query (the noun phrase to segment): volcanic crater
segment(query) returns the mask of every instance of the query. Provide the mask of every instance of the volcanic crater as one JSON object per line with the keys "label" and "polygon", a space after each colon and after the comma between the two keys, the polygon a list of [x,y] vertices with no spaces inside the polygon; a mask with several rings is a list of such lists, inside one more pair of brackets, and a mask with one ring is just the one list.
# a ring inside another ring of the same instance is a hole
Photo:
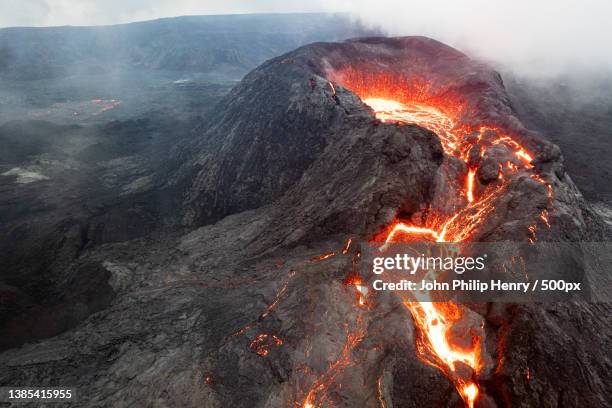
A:
{"label": "volcanic crater", "polygon": [[209,128],[171,152],[174,168],[159,170],[159,194],[173,192],[174,205],[164,210],[168,224],[183,228],[153,242],[131,241],[89,249],[82,257],[109,270],[116,297],[110,305],[64,334],[2,353],[0,381],[45,385],[68,384],[83,387],[83,400],[90,404],[202,405],[212,407],[267,407],[556,406],[604,406],[611,364],[596,353],[609,349],[609,305],[592,303],[511,304],[495,303],[465,305],[448,302],[421,302],[368,290],[367,277],[360,275],[361,245],[408,241],[461,242],[498,241],[595,241],[603,239],[603,226],[564,170],[560,148],[523,126],[511,105],[499,73],[442,43],[423,37],[398,38],[362,38],[340,43],[314,43],[273,59],[251,72],[214,108]]}

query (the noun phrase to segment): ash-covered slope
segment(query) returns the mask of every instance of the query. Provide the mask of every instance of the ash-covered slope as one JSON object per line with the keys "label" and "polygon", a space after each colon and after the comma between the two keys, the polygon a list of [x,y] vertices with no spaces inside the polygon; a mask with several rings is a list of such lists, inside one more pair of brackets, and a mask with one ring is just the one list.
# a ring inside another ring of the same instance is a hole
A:
{"label": "ash-covered slope", "polygon": [[[354,275],[360,240],[367,240],[396,218],[423,221],[435,210],[442,214],[465,204],[466,198],[456,193],[455,178],[466,176],[466,164],[447,155],[443,137],[418,126],[380,122],[360,99],[360,79],[377,79],[381,73],[414,91],[402,78],[423,78],[422,102],[460,101],[453,120],[463,126],[498,125],[491,133],[509,132],[533,153],[533,162],[508,179],[508,194],[494,197],[497,210],[470,231],[470,239],[527,241],[530,226],[543,209],[549,209],[551,227],[538,233],[538,239],[586,240],[599,237],[598,223],[563,170],[559,150],[523,127],[509,105],[500,76],[447,46],[425,38],[358,40],[340,44],[313,44],[272,60],[250,73],[215,109],[215,124],[189,145],[177,147],[174,154],[185,161],[179,170],[166,177],[166,187],[185,193],[176,197],[178,215],[187,226],[209,224],[182,236],[106,245],[86,251],[79,260],[108,270],[115,297],[110,306],[64,334],[0,354],[0,385],[78,386],[82,406],[137,405],[232,407],[367,407],[456,406],[462,403],[454,385],[442,372],[419,360],[415,340],[419,335],[400,300],[386,294],[366,294]],[[484,304],[465,310],[481,327],[487,368],[471,377],[481,387],[476,406],[603,406],[606,402],[611,364],[597,353],[610,347],[608,304],[567,304],[539,305]],[[486,175],[486,162],[473,161],[478,171],[477,189],[496,182]],[[499,147],[489,159],[509,160],[507,151]],[[545,182],[531,182],[534,170]],[[556,193],[548,200],[546,185]]]}
{"label": "ash-covered slope", "polygon": [[[381,147],[374,149],[373,145],[386,143],[385,155],[398,162],[404,161],[415,167],[424,167],[419,178],[412,177],[403,182],[418,182],[434,174],[431,165],[419,157],[441,159],[443,153],[438,149],[437,153],[421,152],[418,146],[410,147],[409,135],[413,135],[432,149],[436,138],[419,136],[424,130],[415,130],[409,127],[390,130],[373,121],[370,109],[351,93],[344,89],[335,90],[332,84],[305,64],[292,60],[290,56],[268,62],[250,74],[216,107],[211,126],[202,137],[189,146],[176,150],[188,158],[175,179],[189,186],[182,204],[185,209],[184,221],[188,226],[209,223],[229,214],[259,207],[278,199],[297,183],[309,181],[310,185],[288,195],[308,200],[308,194],[327,195],[337,198],[342,192],[338,185],[333,191],[326,191],[327,184],[333,182],[332,175],[344,178],[370,177],[377,174],[376,161],[380,160]],[[424,180],[424,185],[403,202],[420,202],[420,198],[427,197],[431,180]],[[304,56],[316,60],[307,47]],[[394,200],[393,208],[402,207],[401,201]],[[412,189],[394,189],[398,195]],[[358,141],[369,146],[353,146]],[[388,140],[390,133],[399,134]],[[372,160],[370,168],[367,163],[368,158]]]}

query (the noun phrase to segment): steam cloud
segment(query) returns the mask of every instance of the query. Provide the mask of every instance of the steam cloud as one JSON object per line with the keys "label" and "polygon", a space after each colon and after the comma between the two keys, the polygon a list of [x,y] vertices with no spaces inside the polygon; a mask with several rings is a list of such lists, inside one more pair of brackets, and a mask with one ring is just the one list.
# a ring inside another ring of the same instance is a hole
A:
{"label": "steam cloud", "polygon": [[332,9],[349,11],[366,24],[379,26],[390,35],[425,35],[460,49],[472,55],[512,69],[518,73],[540,76],[558,75],[568,71],[612,71],[612,54],[606,51],[612,34],[612,27],[607,21],[612,13],[612,3],[604,0],[584,0],[528,1],[524,0],[508,1],[467,0],[463,1],[432,0],[428,1],[407,1],[395,0],[371,1],[359,0],[353,1],[337,0],[332,2]]}

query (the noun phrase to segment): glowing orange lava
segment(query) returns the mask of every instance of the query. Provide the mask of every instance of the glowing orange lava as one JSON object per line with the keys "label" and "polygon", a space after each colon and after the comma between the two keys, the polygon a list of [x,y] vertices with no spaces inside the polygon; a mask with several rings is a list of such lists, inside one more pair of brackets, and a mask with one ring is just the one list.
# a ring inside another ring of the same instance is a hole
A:
{"label": "glowing orange lava", "polygon": [[363,307],[367,306],[367,301],[368,289],[359,276],[355,275],[349,277],[345,280],[344,284],[348,286],[354,286],[355,290],[357,305]]}
{"label": "glowing orange lava", "polygon": [[469,203],[472,203],[474,200],[474,186],[475,188],[474,180],[476,172],[476,170],[471,168],[468,172],[466,182],[466,196]]}
{"label": "glowing orange lava", "polygon": [[[380,72],[371,72],[350,67],[334,74],[335,80],[358,95],[367,106],[371,107],[380,121],[411,124],[416,124],[437,134],[446,155],[455,157],[466,164],[465,182],[460,196],[447,198],[459,204],[455,214],[430,214],[422,226],[396,220],[373,241],[384,243],[381,249],[393,242],[424,240],[439,242],[459,242],[468,240],[477,228],[495,208],[495,200],[502,194],[510,180],[511,175],[521,171],[532,172],[533,156],[511,136],[498,127],[490,125],[483,125],[476,129],[460,124],[459,118],[466,104],[461,96],[446,92],[441,96],[435,96],[429,82],[416,78],[409,79]],[[456,342],[454,330],[466,315],[463,306],[450,302],[417,302],[412,299],[404,299],[403,303],[411,314],[418,332],[417,349],[422,360],[439,369],[454,383],[466,406],[473,407],[480,392],[476,379],[482,367],[481,354],[482,331],[464,331],[461,346]],[[505,151],[509,160],[500,166],[496,182],[478,186],[477,171],[479,161],[487,157],[487,149],[494,146]],[[553,188],[534,173],[533,178],[546,185],[551,200]],[[549,227],[548,214],[545,209],[539,218]],[[529,240],[535,239],[535,226],[529,229]],[[310,408],[316,406],[304,404],[303,408]]]}
{"label": "glowing orange lava", "polygon": [[428,123],[428,129],[441,136],[440,140],[444,149],[448,153],[453,152],[457,147],[457,141],[454,136],[450,131],[454,126],[454,122],[440,110],[428,105],[414,102],[408,105],[389,99],[377,98],[368,98],[363,101],[374,110],[377,118],[383,122],[392,122],[413,123],[417,124]]}
{"label": "glowing orange lava", "polygon": [[271,347],[277,347],[282,345],[283,341],[277,336],[263,333],[255,337],[249,345],[249,348],[261,357],[266,357],[269,353]]}
{"label": "glowing orange lava", "polygon": [[[464,378],[456,372],[458,363],[463,363],[472,369],[476,375],[480,369],[480,340],[476,339],[471,349],[465,350],[454,345],[450,339],[450,333],[455,323],[462,318],[459,306],[452,303],[418,302],[407,301],[403,304],[408,308],[421,334],[418,348],[425,361],[441,369],[452,380],[467,406],[472,407],[478,395],[478,385],[470,378]],[[385,102],[379,99],[365,99],[366,104],[374,103],[377,116],[384,122],[391,118],[396,121],[415,123],[428,128],[438,134],[445,152],[463,158],[461,151],[461,140],[453,135],[452,131],[454,127],[453,121],[448,118],[444,118],[440,111],[432,108],[423,109],[421,105],[414,105],[409,108],[395,101]],[[444,241],[450,224],[459,218],[457,214],[439,226],[423,227],[397,222],[385,239],[384,247],[391,242],[396,242],[401,234],[424,237],[437,242]],[[470,168],[466,174],[465,195],[469,206],[475,202],[475,179],[476,169]],[[473,223],[469,222],[461,226],[468,227]],[[453,234],[456,240],[462,234]],[[379,114],[381,107],[383,111]]]}
{"label": "glowing orange lava", "polygon": [[316,256],[311,259],[311,262],[318,262],[332,257],[336,255],[336,253],[334,252],[330,252]]}
{"label": "glowing orange lava", "polygon": [[320,407],[327,398],[327,390],[334,382],[336,378],[351,362],[351,355],[352,351],[361,341],[366,333],[361,327],[364,323],[362,315],[359,315],[358,320],[356,325],[358,329],[354,331],[347,331],[345,342],[339,358],[329,365],[325,371],[312,385],[303,402],[300,406],[302,408],[315,408]]}

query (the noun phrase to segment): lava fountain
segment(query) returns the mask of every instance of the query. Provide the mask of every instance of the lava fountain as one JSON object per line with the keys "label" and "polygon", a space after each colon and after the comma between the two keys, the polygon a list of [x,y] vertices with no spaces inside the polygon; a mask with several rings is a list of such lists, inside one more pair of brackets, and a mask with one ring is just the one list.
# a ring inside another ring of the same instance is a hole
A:
{"label": "lava fountain", "polygon": [[[460,119],[467,109],[466,102],[460,94],[449,92],[435,94],[432,83],[417,77],[409,79],[401,75],[393,75],[380,71],[362,70],[348,67],[333,74],[332,80],[351,90],[367,105],[371,107],[379,121],[403,124],[416,124],[433,132],[438,136],[446,156],[443,166],[448,166],[448,158],[452,157],[464,163],[466,170],[460,180],[448,180],[458,185],[458,195],[442,198],[454,204],[452,213],[432,209],[428,212],[421,226],[397,218],[372,240],[383,243],[383,247],[393,242],[420,241],[447,242],[461,242],[470,240],[477,228],[495,209],[495,202],[516,176],[526,174],[545,185],[552,201],[552,187],[533,172],[533,155],[510,134],[492,123],[481,123],[477,126],[464,124]],[[474,407],[480,392],[477,378],[484,365],[481,352],[484,336],[483,322],[466,324],[468,314],[475,315],[462,305],[451,302],[418,301],[406,298],[403,303],[410,313],[417,329],[417,351],[420,359],[440,370],[452,381],[467,407]],[[489,156],[489,149],[506,158],[505,162],[498,163],[497,178],[483,186],[478,184],[478,172],[480,164]],[[547,221],[547,213],[542,213],[541,218]]]}

